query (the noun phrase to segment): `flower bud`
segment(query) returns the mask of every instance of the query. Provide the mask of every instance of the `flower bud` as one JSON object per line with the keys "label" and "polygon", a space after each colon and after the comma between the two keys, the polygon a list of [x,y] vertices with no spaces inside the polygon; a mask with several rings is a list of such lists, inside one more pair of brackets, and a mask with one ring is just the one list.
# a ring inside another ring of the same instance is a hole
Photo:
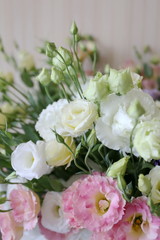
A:
{"label": "flower bud", "polygon": [[125,157],[116,162],[111,165],[107,171],[107,176],[115,178],[119,175],[117,174],[119,174],[123,176],[125,174],[129,158],[130,157]]}
{"label": "flower bud", "polygon": [[4,102],[0,108],[1,108],[2,113],[7,114],[13,114],[16,110],[16,106],[13,105],[7,102],[5,102],[5,104]]}
{"label": "flower bud", "polygon": [[53,66],[60,70],[64,71],[66,69],[66,65],[63,63],[62,59],[59,59],[61,58],[57,55],[56,57],[53,57],[52,62]]}
{"label": "flower bud", "polygon": [[53,67],[52,66],[51,75],[51,81],[55,83],[55,84],[59,84],[61,82],[65,80],[65,78],[63,72],[58,69],[59,68]]}
{"label": "flower bud", "polygon": [[0,114],[0,129],[4,129],[7,122],[7,119],[5,115],[1,113]]}
{"label": "flower bud", "polygon": [[136,119],[137,119],[146,112],[145,111],[145,110],[141,104],[136,98],[130,105],[127,111],[128,115],[133,118]]}
{"label": "flower bud", "polygon": [[77,26],[75,22],[73,22],[71,26],[70,31],[72,35],[76,35],[78,31],[78,30]]}
{"label": "flower bud", "polygon": [[133,83],[130,71],[129,69],[121,70],[118,71],[114,69],[110,69],[110,74],[108,78],[109,85],[110,91],[115,93],[118,94],[125,94],[133,88]]}
{"label": "flower bud", "polygon": [[55,43],[51,42],[48,42],[46,46],[46,55],[51,58],[55,57],[57,53],[55,52],[56,48],[56,47]]}
{"label": "flower bud", "polygon": [[43,86],[47,86],[50,82],[51,80],[50,71],[47,69],[43,68],[39,74],[36,78]]}
{"label": "flower bud", "polygon": [[149,179],[145,176],[142,174],[140,174],[138,180],[138,189],[143,193],[141,194],[148,195],[149,195],[149,194],[151,190],[151,183]]}
{"label": "flower bud", "polygon": [[35,62],[33,56],[29,53],[25,51],[21,51],[23,52],[20,52],[19,57],[19,68],[22,70],[27,69],[25,70],[29,71],[35,68]]}
{"label": "flower bud", "polygon": [[87,139],[87,143],[89,147],[92,147],[96,144],[97,140],[95,129],[92,129],[92,130]]}
{"label": "flower bud", "polygon": [[73,159],[73,152],[75,152],[76,147],[74,141],[72,137],[66,137],[64,140],[65,142],[69,147],[72,151],[72,152],[66,147],[63,143],[59,143],[56,139],[51,141],[47,142],[45,148],[45,152],[46,160],[49,165],[54,167],[58,166],[62,166],[68,164],[70,164]]}
{"label": "flower bud", "polygon": [[126,186],[126,182],[123,176],[122,175],[118,174],[117,179],[117,183],[118,187],[121,191],[125,191]]}
{"label": "flower bud", "polygon": [[61,46],[58,50],[58,51],[61,56],[57,55],[57,58],[60,59],[58,60],[63,62],[64,60],[66,65],[68,65],[66,66],[71,65],[72,61],[72,55],[70,51],[62,47]]}
{"label": "flower bud", "polygon": [[100,101],[101,99],[109,94],[108,80],[107,75],[103,75],[99,72],[98,72],[95,77],[90,80],[89,85],[87,89],[84,93],[84,96],[88,99],[86,100],[95,101]]}

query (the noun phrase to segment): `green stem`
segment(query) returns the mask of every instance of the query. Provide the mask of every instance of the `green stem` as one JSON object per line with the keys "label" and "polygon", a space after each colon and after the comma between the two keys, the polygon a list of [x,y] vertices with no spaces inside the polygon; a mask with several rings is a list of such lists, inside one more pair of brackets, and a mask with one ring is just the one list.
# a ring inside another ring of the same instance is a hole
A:
{"label": "green stem", "polygon": [[69,103],[70,101],[67,94],[65,89],[62,83],[59,85],[61,85],[63,92],[65,98],[66,98]]}
{"label": "green stem", "polygon": [[91,173],[91,170],[87,162],[89,154],[90,154],[91,148],[89,147],[86,155],[84,160],[85,164],[87,167],[90,173]]}
{"label": "green stem", "polygon": [[53,100],[49,92],[47,87],[45,87],[45,91],[48,97],[52,104]]}
{"label": "green stem", "polygon": [[76,50],[76,46],[75,35],[73,37],[73,49],[77,62],[79,71],[81,76],[84,83],[86,82],[86,78],[85,74],[82,69],[80,63]]}

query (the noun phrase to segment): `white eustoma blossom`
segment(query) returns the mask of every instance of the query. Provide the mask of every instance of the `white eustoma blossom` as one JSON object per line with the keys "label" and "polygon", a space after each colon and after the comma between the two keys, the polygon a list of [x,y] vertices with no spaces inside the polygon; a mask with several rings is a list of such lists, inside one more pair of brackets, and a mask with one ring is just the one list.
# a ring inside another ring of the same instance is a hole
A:
{"label": "white eustoma blossom", "polygon": [[134,136],[133,145],[140,156],[146,161],[150,161],[153,159],[157,160],[160,159],[160,118],[156,119],[156,118],[151,120],[139,123],[136,127],[135,131],[134,132]]}
{"label": "white eustoma blossom", "polygon": [[46,109],[43,110],[40,114],[37,122],[35,126],[35,128],[39,133],[42,138],[47,141],[50,141],[55,139],[55,135],[52,130],[57,130],[57,126],[58,128],[60,123],[61,124],[60,118],[61,120],[61,114],[62,108],[66,106],[68,102],[67,101],[66,99],[60,99],[59,101],[55,102],[52,104],[48,105]]}
{"label": "white eustoma blossom", "polygon": [[81,229],[79,230],[75,230],[71,231],[70,235],[69,233],[66,239],[67,240],[90,240],[91,238],[92,233],[88,230],[86,229]]}
{"label": "white eustoma blossom", "polygon": [[144,114],[141,115],[139,119],[141,121],[149,120],[153,117],[159,114],[159,111],[155,104],[154,100],[150,96],[139,89],[133,89],[125,95],[119,96],[115,94],[110,95],[103,101],[102,101],[100,106],[101,116],[97,121],[96,126],[96,133],[97,137],[103,144],[109,148],[116,150],[121,150],[125,152],[130,152],[130,136],[136,122],[136,119],[128,114],[127,112],[133,101],[138,100],[140,104],[144,110]]}
{"label": "white eustoma blossom", "polygon": [[38,141],[36,144],[31,141],[28,142],[24,143],[23,143],[17,146],[17,147],[13,152],[11,156],[11,163],[13,168],[16,172],[16,174],[29,180],[31,180],[34,178],[38,179],[45,174],[47,174],[51,172],[52,168],[49,167],[46,162],[45,156],[45,152],[44,150],[45,146],[45,142],[41,141]]}
{"label": "white eustoma blossom", "polygon": [[69,136],[76,137],[81,135],[89,129],[92,128],[93,124],[96,120],[98,115],[97,111],[97,107],[94,103],[81,99],[75,99],[75,100],[68,103],[66,99],[60,99],[59,101],[55,102],[42,111],[37,122],[35,127],[36,129],[39,133],[41,137],[47,141],[51,141],[51,140],[55,139],[55,134],[54,136],[53,130],[56,130],[60,135],[65,136]]}
{"label": "white eustoma blossom", "polygon": [[57,128],[57,132],[62,135],[66,136],[70,136],[75,137],[80,136],[84,133],[89,129],[92,128],[93,124],[96,120],[98,115],[97,109],[97,105],[93,103],[82,99],[77,99],[79,100],[75,100],[67,104],[62,110],[61,120],[62,126],[61,128]]}
{"label": "white eustoma blossom", "polygon": [[55,192],[48,192],[45,196],[43,202],[41,210],[42,219],[41,222],[42,224],[45,228],[55,232],[62,233],[67,233],[70,231],[69,220],[65,218],[62,209],[62,200],[61,193]]}
{"label": "white eustoma blossom", "polygon": [[45,238],[46,237],[42,235],[38,226],[38,223],[37,226],[32,230],[28,231],[24,231],[23,236],[21,239],[22,240],[48,240]]}

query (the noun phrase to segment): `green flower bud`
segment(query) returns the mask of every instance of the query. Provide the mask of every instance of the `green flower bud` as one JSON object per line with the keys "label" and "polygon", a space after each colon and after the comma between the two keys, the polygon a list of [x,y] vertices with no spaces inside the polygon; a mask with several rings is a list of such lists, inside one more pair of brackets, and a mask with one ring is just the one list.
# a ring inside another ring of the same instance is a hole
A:
{"label": "green flower bud", "polygon": [[72,67],[70,66],[68,66],[67,69],[66,68],[63,72],[65,76],[66,76],[70,75],[67,73],[69,72],[72,77],[75,77],[75,73]]}
{"label": "green flower bud", "polygon": [[118,174],[117,179],[117,183],[118,187],[121,191],[125,191],[126,186],[126,182],[123,176],[122,175]]}
{"label": "green flower bud", "polygon": [[160,62],[160,58],[156,56],[155,56],[151,59],[151,63],[155,65],[158,65]]}
{"label": "green flower bud", "polygon": [[57,84],[58,84],[63,81],[65,80],[65,78],[63,72],[55,67],[52,67],[51,74],[51,81],[52,81]]}
{"label": "green flower bud", "polygon": [[110,91],[115,93],[118,94],[125,94],[129,91],[134,87],[130,71],[129,69],[121,70],[118,71],[114,69],[110,69],[110,74],[108,78],[109,85]]}
{"label": "green flower bud", "polygon": [[4,129],[7,122],[7,119],[5,115],[1,113],[0,114],[0,129]]}
{"label": "green flower bud", "polygon": [[76,34],[75,37],[75,41],[78,42],[81,40],[81,36],[78,34]]}
{"label": "green flower bud", "polygon": [[40,73],[36,78],[43,86],[47,86],[50,82],[51,80],[50,71],[47,69],[43,68]]}
{"label": "green flower bud", "polygon": [[14,114],[12,113],[16,112],[16,106],[11,104],[7,102],[5,102],[1,105],[0,109],[1,108],[2,113],[7,114]]}
{"label": "green flower bud", "polygon": [[84,93],[84,95],[88,100],[93,101],[99,101],[103,98],[109,94],[108,81],[107,75],[102,75],[99,71],[94,78],[90,80],[89,85],[87,89]]}
{"label": "green flower bud", "polygon": [[138,189],[143,193],[141,194],[148,195],[149,195],[149,194],[151,190],[151,183],[149,179],[145,176],[142,174],[140,174],[138,180]]}
{"label": "green flower bud", "polygon": [[111,166],[107,171],[107,176],[115,178],[119,175],[118,174],[122,176],[125,174],[128,162],[128,161],[130,157],[125,157],[116,162],[111,165]]}
{"label": "green flower bud", "polygon": [[53,57],[52,62],[53,66],[60,70],[64,71],[66,69],[66,65],[63,63],[62,58],[61,60],[59,56],[58,58],[58,54],[56,57]]}
{"label": "green flower bud", "polygon": [[55,57],[57,53],[56,52],[55,53],[56,47],[55,43],[51,42],[49,42],[48,44],[47,42],[46,49],[46,55],[51,58]]}
{"label": "green flower bud", "polygon": [[127,111],[128,115],[133,118],[137,119],[146,112],[145,111],[145,110],[141,104],[136,98],[130,105]]}
{"label": "green flower bud", "polygon": [[92,130],[87,139],[87,143],[89,147],[92,147],[96,144],[97,140],[95,129],[92,129]]}
{"label": "green flower bud", "polygon": [[106,73],[108,77],[110,72],[110,68],[109,64],[106,64],[104,69],[105,75]]}
{"label": "green flower bud", "polygon": [[75,22],[73,22],[71,26],[70,31],[72,35],[76,35],[78,31],[78,30],[77,26]]}
{"label": "green flower bud", "polygon": [[62,62],[65,61],[65,63],[67,66],[71,65],[73,59],[72,55],[70,51],[62,47],[61,46],[58,50],[58,51],[60,55],[57,54],[57,58],[60,59],[58,60]]}

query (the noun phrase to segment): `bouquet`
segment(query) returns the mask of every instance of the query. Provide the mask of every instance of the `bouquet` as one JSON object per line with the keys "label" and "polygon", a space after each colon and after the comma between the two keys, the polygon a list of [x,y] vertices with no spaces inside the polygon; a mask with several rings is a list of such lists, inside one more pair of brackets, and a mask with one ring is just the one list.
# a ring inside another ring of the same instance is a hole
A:
{"label": "bouquet", "polygon": [[35,239],[74,240],[160,240],[160,234],[160,109],[152,97],[140,89],[142,77],[128,69],[116,70],[109,67],[105,74],[95,71],[96,49],[93,50],[93,76],[86,76],[77,51],[80,39],[77,26],[74,22],[71,27],[72,44],[70,50],[62,47],[57,48],[54,43],[46,42],[45,47],[41,48],[41,52],[46,53],[48,65],[41,69],[36,68],[31,56],[23,52],[23,60],[19,66],[14,57],[9,57],[2,44],[2,53],[8,61],[13,63],[18,70],[24,83],[33,90],[33,84],[37,84],[34,91],[24,92],[11,80],[5,75],[0,76],[1,96],[0,133],[1,146],[0,161],[0,229],[3,240]]}

